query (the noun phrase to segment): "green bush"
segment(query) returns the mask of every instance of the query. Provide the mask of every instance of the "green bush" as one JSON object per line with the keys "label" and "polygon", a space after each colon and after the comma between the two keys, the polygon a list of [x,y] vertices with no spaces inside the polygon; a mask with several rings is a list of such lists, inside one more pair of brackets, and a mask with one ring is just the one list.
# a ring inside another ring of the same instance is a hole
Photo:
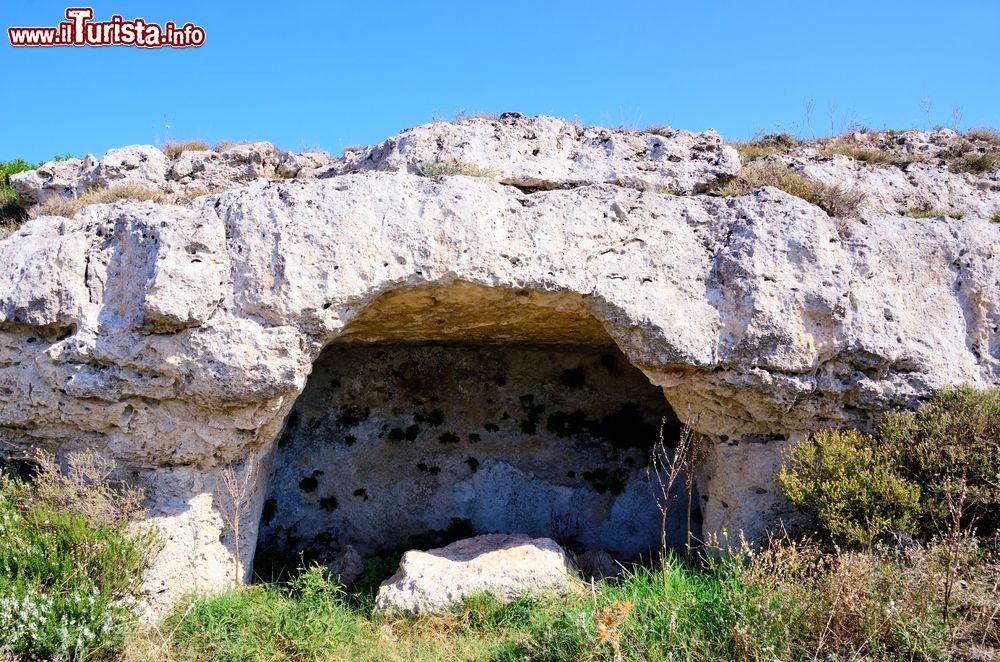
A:
{"label": "green bush", "polygon": [[963,529],[974,527],[987,536],[1000,530],[1000,389],[979,390],[969,387],[945,389],[916,412],[898,412],[887,415],[880,425],[878,431],[881,442],[888,446],[897,457],[900,474],[921,487],[923,497],[921,524],[923,533],[947,532],[951,521],[949,508],[964,500]]}
{"label": "green bush", "polygon": [[[36,169],[42,164],[30,164],[21,159],[0,162],[0,239],[4,238],[5,234],[13,231],[16,227],[26,216],[25,211],[19,203],[16,193],[10,181],[10,176],[20,172]],[[72,158],[71,154],[64,156],[58,156],[53,159],[58,161]]]}
{"label": "green bush", "polygon": [[889,412],[880,423],[875,437],[851,430],[821,432],[793,449],[777,478],[783,491],[793,504],[814,516],[822,530],[836,540],[852,544],[869,545],[883,535],[898,530],[926,537],[954,532],[956,522],[962,531],[974,530],[988,536],[1000,531],[1000,389],[977,390],[968,386],[943,390],[916,412]]}
{"label": "green bush", "polygon": [[830,430],[816,433],[807,441],[790,450],[788,461],[778,474],[778,482],[787,498],[797,507],[814,516],[824,531],[836,540],[851,544],[870,546],[878,538],[895,531],[913,531],[920,508],[920,487],[897,475],[896,458],[869,435],[852,430]]}
{"label": "green bush", "polygon": [[18,202],[16,193],[10,182],[10,176],[17,173],[33,169],[37,167],[29,164],[21,159],[0,163],[0,226],[6,225],[11,226],[21,221],[24,216],[24,211]]}
{"label": "green bush", "polygon": [[40,470],[33,482],[0,475],[0,651],[21,658],[63,660],[112,658],[122,646],[136,620],[136,597],[141,584],[142,573],[157,548],[155,533],[131,530],[127,516],[133,515],[140,496],[136,491],[105,483],[106,467],[91,456],[78,456],[72,460],[69,474],[61,474],[50,458],[40,457]]}

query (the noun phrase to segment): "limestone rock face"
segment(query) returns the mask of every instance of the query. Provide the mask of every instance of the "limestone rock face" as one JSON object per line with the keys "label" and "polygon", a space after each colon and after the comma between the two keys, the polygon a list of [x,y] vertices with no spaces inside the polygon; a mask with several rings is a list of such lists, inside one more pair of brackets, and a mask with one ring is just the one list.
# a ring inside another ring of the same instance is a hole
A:
{"label": "limestone rock face", "polygon": [[[980,173],[954,171],[953,165],[962,155],[992,152],[997,146],[980,140],[967,140],[949,128],[935,131],[874,132],[860,133],[820,141],[816,144],[805,143],[785,153],[767,158],[784,164],[805,177],[831,185],[860,192],[865,196],[861,216],[874,218],[886,214],[903,216],[917,212],[934,212],[987,219],[1000,210],[1000,167],[992,167]],[[865,154],[873,154],[888,161],[865,162]]]}
{"label": "limestone rock face", "polygon": [[219,150],[186,150],[170,160],[161,149],[151,145],[136,145],[109,150],[100,160],[89,155],[83,160],[74,158],[46,163],[38,169],[14,175],[11,180],[21,203],[31,213],[32,207],[54,198],[77,199],[90,189],[132,184],[157,194],[166,202],[181,202],[200,195],[224,191],[258,180],[313,176],[333,162],[329,156],[322,152],[283,153],[270,143],[258,142],[233,145]]}
{"label": "limestone rock face", "polygon": [[517,113],[505,113],[495,118],[474,118],[458,123],[438,122],[407,130],[377,146],[349,152],[332,170],[338,174],[362,170],[417,172],[424,163],[455,163],[476,166],[504,183],[531,189],[567,188],[584,183],[614,183],[642,189],[689,193],[705,190],[721,177],[734,174],[739,168],[739,158],[734,148],[724,145],[719,135],[713,131],[701,133],[663,129],[653,132],[624,131],[582,126],[552,117],[529,118]]}
{"label": "limestone rock face", "polygon": [[[78,195],[94,181],[163,180],[164,190],[188,190],[214,178],[244,185],[180,205],[130,202],[87,206],[72,219],[40,215],[0,242],[0,451],[17,454],[42,446],[60,452],[92,447],[113,458],[148,489],[150,517],[163,530],[167,545],[149,576],[150,601],[160,609],[190,590],[223,587],[248,574],[279,436],[322,351],[338,343],[613,345],[661,391],[679,419],[692,425],[710,449],[698,479],[704,530],[759,533],[785,514],[772,479],[782,450],[811,431],[830,426],[869,426],[886,407],[912,407],[947,384],[1000,384],[1000,225],[988,222],[994,172],[958,175],[935,163],[935,182],[958,176],[979,194],[948,184],[952,203],[970,210],[963,219],[900,216],[910,194],[869,208],[857,219],[835,219],[807,202],[768,187],[734,198],[660,192],[696,190],[739,165],[714,134],[647,134],[580,128],[557,120],[508,116],[423,126],[326,166],[322,158],[290,160],[264,147],[249,145],[230,156],[195,152],[166,165],[146,149],[127,148],[108,157],[51,163],[14,179],[26,200]],[[258,471],[238,542],[223,527],[218,474],[226,467]],[[427,160],[467,162],[496,171],[492,177],[417,177],[414,168]],[[785,155],[807,167],[834,167],[841,157]],[[269,174],[287,166],[297,178],[272,181]],[[851,166],[874,182],[871,165]],[[429,388],[448,377],[429,373]],[[239,544],[243,566],[232,563]]]}
{"label": "limestone rock face", "polygon": [[460,605],[464,599],[477,593],[489,593],[501,599],[510,599],[526,593],[567,592],[576,588],[578,581],[573,574],[573,566],[565,551],[552,540],[544,538],[533,539],[525,535],[489,534],[455,542],[445,547],[426,551],[409,551],[403,556],[398,572],[380,586],[376,599],[376,608],[384,611],[421,612],[443,612]]}

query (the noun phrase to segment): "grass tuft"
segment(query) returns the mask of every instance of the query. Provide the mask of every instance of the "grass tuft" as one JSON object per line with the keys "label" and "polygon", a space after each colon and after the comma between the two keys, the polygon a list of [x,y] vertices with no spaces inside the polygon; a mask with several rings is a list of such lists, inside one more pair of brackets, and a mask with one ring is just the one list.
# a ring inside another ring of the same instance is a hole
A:
{"label": "grass tuft", "polygon": [[74,199],[55,197],[50,198],[43,203],[31,209],[31,213],[34,217],[47,215],[73,218],[80,209],[86,205],[110,203],[120,200],[149,201],[161,202],[163,198],[158,192],[140,184],[128,182],[107,187],[98,187],[87,190],[81,197]]}
{"label": "grass tuft", "polygon": [[176,159],[182,153],[186,151],[204,151],[211,150],[211,147],[205,142],[201,140],[190,140],[188,141],[173,141],[165,143],[161,149],[170,159]]}
{"label": "grass tuft", "polygon": [[998,209],[998,210],[994,212],[990,218],[990,222],[996,224],[1000,224],[1000,209]]}
{"label": "grass tuft", "polygon": [[980,174],[988,172],[994,169],[1000,162],[1000,155],[994,152],[967,152],[961,156],[950,161],[949,168],[953,173],[965,173]]}
{"label": "grass tuft", "polygon": [[984,142],[994,145],[1000,145],[1000,133],[996,129],[985,127],[971,128],[964,133],[964,137],[969,140]]}
{"label": "grass tuft", "polygon": [[948,217],[955,219],[962,219],[966,214],[964,211],[951,208],[947,209],[942,209],[927,207],[916,207],[907,211],[905,215],[915,218],[925,218]]}
{"label": "grass tuft", "polygon": [[776,154],[788,154],[801,143],[793,134],[785,132],[769,134],[760,133],[749,141],[732,143],[732,146],[736,148],[745,163],[761,157]]}
{"label": "grass tuft", "polygon": [[417,166],[417,174],[424,177],[455,176],[465,176],[491,178],[497,174],[494,170],[456,161],[448,161],[446,162],[423,162]]}
{"label": "grass tuft", "polygon": [[758,161],[743,167],[736,177],[716,191],[719,196],[741,196],[766,186],[775,187],[818,206],[833,217],[845,217],[857,214],[866,199],[861,192],[812,180],[795,173],[782,164],[772,161],[762,162]]}

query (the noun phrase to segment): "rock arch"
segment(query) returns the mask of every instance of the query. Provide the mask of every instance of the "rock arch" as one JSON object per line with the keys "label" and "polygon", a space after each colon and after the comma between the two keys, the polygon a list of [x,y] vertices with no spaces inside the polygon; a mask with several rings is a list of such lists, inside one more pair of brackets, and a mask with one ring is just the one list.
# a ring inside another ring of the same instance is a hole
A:
{"label": "rock arch", "polygon": [[[660,518],[644,475],[650,449],[662,429],[669,444],[675,440],[680,424],[660,390],[626,359],[577,293],[487,287],[455,280],[390,290],[371,301],[321,354],[276,446],[258,546],[258,572],[273,575],[273,565],[295,564],[300,554],[323,560],[348,543],[364,554],[443,544],[448,536],[501,532],[554,537],[578,550],[610,548],[620,559],[654,553],[660,542]],[[685,500],[678,500],[670,510],[668,544],[679,547],[686,542]],[[700,537],[700,509],[696,499],[692,526]]]}
{"label": "rock arch", "polygon": [[[624,132],[578,127],[556,119],[507,116],[417,127],[384,144],[343,158],[313,179],[255,182],[182,205],[128,202],[86,207],[73,218],[38,217],[0,243],[0,451],[13,455],[44,447],[63,453],[82,448],[99,449],[147,488],[150,519],[162,529],[167,546],[147,578],[151,606],[162,609],[189,590],[224,587],[246,576],[250,567],[233,568],[235,542],[220,517],[219,478],[224,468],[244,468],[254,457],[265,463],[322,350],[348,338],[393,340],[395,334],[440,328],[432,312],[396,328],[385,319],[433,310],[433,288],[451,288],[439,301],[454,336],[504,335],[503,318],[517,319],[511,338],[605,334],[709,443],[699,480],[706,532],[743,530],[750,538],[764,531],[782,514],[772,481],[783,448],[814,429],[832,426],[867,426],[887,407],[911,407],[944,385],[1000,383],[999,227],[983,218],[912,219],[874,210],[860,219],[833,219],[817,207],[769,187],[732,199],[699,194],[739,167],[737,154],[714,134]],[[451,159],[496,169],[497,177],[419,177],[419,161]],[[247,521],[259,521],[267,488],[263,471],[247,499]],[[256,532],[243,528],[241,560],[249,560]],[[490,303],[462,312],[463,291]],[[116,169],[114,181],[158,174]],[[476,331],[488,311],[497,319]],[[581,311],[597,322],[579,324]]]}

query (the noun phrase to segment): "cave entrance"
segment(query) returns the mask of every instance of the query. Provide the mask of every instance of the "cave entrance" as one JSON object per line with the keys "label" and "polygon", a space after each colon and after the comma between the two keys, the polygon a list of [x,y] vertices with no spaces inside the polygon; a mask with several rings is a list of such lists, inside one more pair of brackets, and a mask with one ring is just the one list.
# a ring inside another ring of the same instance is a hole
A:
{"label": "cave entrance", "polygon": [[[650,448],[666,420],[665,438],[676,439],[679,423],[660,390],[626,359],[599,323],[587,311],[580,296],[499,289],[460,284],[392,291],[365,308],[319,358],[277,444],[259,535],[257,572],[264,575],[276,561],[287,567],[301,558],[323,562],[348,543],[365,557],[434,546],[479,533],[503,532],[552,537],[575,551],[605,548],[621,559],[649,553],[660,545],[660,518],[646,476]],[[667,525],[670,544],[684,544],[686,517],[679,506]]]}

